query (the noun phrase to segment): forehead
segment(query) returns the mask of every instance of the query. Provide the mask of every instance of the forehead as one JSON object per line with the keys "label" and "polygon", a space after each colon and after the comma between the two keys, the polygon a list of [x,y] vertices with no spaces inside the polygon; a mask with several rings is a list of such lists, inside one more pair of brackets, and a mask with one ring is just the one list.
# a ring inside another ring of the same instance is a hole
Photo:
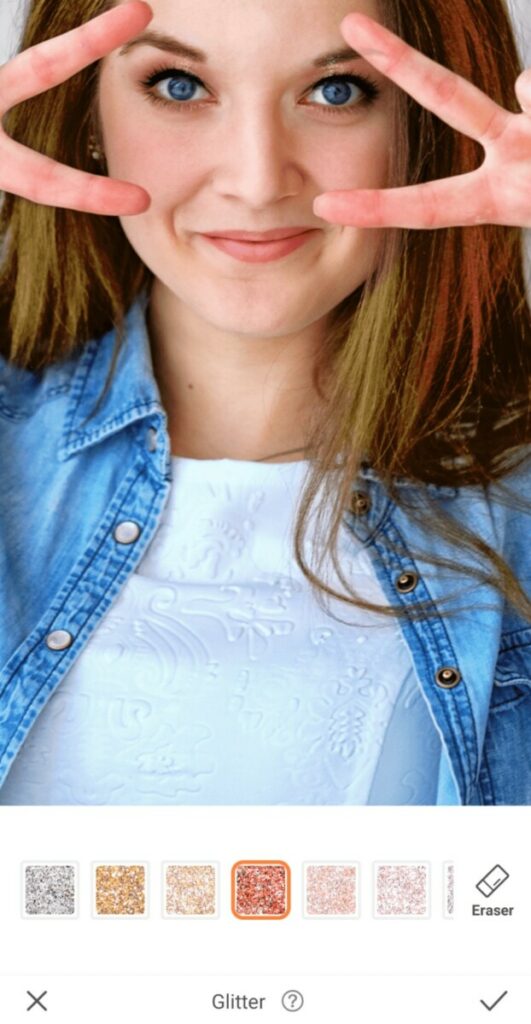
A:
{"label": "forehead", "polygon": [[288,61],[295,68],[306,63],[328,49],[348,46],[340,30],[340,22],[348,14],[357,10],[381,21],[379,0],[148,0],[154,15],[146,30],[175,35],[183,42],[197,49],[202,49],[213,62],[230,54],[232,58],[270,61],[276,57]]}

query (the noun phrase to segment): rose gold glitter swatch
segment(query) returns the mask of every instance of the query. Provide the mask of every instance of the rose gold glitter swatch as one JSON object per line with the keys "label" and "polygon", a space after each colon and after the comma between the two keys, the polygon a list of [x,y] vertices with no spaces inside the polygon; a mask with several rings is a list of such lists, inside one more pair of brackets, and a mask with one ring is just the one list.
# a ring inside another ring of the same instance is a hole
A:
{"label": "rose gold glitter swatch", "polygon": [[331,917],[341,916],[346,917],[358,917],[358,866],[354,864],[327,864],[307,864],[305,870],[305,886],[304,911],[306,916]]}
{"label": "rose gold glitter swatch", "polygon": [[190,917],[214,917],[217,912],[216,898],[217,888],[217,872],[215,864],[195,863],[190,864],[179,863],[165,865],[165,914],[169,916]]}
{"label": "rose gold glitter swatch", "polygon": [[424,863],[412,864],[398,864],[376,864],[376,873],[375,884],[376,894],[375,917],[411,917],[422,918],[428,916],[428,865]]}
{"label": "rose gold glitter swatch", "polygon": [[95,875],[95,909],[97,915],[124,916],[144,916],[146,911],[146,870],[144,865],[97,865]]}
{"label": "rose gold glitter swatch", "polygon": [[282,861],[253,860],[255,861],[239,861],[232,867],[232,912],[237,918],[250,920],[279,919],[287,917],[290,911],[290,899],[291,875],[289,866]]}

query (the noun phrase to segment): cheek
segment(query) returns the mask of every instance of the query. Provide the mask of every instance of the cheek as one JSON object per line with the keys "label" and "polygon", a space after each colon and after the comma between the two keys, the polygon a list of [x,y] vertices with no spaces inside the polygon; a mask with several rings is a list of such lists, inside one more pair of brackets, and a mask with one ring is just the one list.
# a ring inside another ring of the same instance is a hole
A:
{"label": "cheek", "polygon": [[195,139],[183,139],[182,134],[170,140],[158,131],[138,128],[133,137],[128,129],[117,125],[115,132],[110,125],[104,136],[104,144],[110,176],[133,182],[145,188],[151,196],[153,206],[160,208],[170,202],[178,202],[196,188],[208,171],[208,153],[204,153]]}
{"label": "cheek", "polygon": [[[383,239],[384,232],[380,229],[363,229],[348,227],[342,227],[340,237],[337,241],[332,262],[336,268],[338,286],[342,293],[341,298],[351,293],[370,276],[376,265],[379,248]],[[329,277],[334,278],[333,271]]]}
{"label": "cheek", "polygon": [[315,166],[315,177],[325,191],[359,188],[378,188],[385,187],[387,183],[390,153],[389,132],[385,124],[374,128],[369,132],[353,133],[336,145],[330,145],[325,155],[321,155]]}

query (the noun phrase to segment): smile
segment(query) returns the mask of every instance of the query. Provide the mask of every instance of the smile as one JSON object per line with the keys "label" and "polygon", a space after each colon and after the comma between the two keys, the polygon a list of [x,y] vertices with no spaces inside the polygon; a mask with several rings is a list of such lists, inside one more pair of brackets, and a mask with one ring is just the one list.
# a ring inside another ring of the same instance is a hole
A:
{"label": "smile", "polygon": [[319,234],[322,229],[310,229],[287,238],[264,242],[256,241],[244,241],[221,237],[216,237],[203,234],[199,236],[222,252],[240,261],[251,263],[264,263],[283,258],[292,252],[300,248]]}

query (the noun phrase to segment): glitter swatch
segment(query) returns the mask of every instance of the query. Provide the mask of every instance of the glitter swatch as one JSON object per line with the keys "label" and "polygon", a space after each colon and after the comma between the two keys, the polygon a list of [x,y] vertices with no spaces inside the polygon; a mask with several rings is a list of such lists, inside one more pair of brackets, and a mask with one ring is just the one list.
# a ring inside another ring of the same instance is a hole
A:
{"label": "glitter swatch", "polygon": [[169,916],[192,917],[200,917],[215,916],[217,912],[216,902],[217,880],[216,865],[203,863],[191,864],[166,864],[165,873],[165,914]]}
{"label": "glitter swatch", "polygon": [[97,865],[96,870],[96,882],[95,909],[97,915],[124,916],[144,916],[146,909],[146,899],[145,895],[146,881],[146,870],[144,865]]}
{"label": "glitter swatch", "polygon": [[53,917],[76,916],[76,869],[74,865],[62,864],[31,864],[24,867],[24,914],[30,916],[40,916]]}
{"label": "glitter swatch", "polygon": [[232,867],[232,910],[235,916],[241,919],[283,919],[290,913],[290,868],[284,861],[257,861],[239,861]]}
{"label": "glitter swatch", "polygon": [[455,866],[453,862],[446,862],[443,867],[444,875],[444,906],[443,911],[446,918],[453,918],[455,914]]}
{"label": "glitter swatch", "polygon": [[357,917],[358,911],[358,866],[354,864],[308,864],[305,871],[305,895],[304,902],[305,916],[331,917],[341,916],[346,917]]}
{"label": "glitter swatch", "polygon": [[417,864],[376,864],[376,898],[375,917],[411,917],[420,918],[428,916],[428,865],[424,863]]}

